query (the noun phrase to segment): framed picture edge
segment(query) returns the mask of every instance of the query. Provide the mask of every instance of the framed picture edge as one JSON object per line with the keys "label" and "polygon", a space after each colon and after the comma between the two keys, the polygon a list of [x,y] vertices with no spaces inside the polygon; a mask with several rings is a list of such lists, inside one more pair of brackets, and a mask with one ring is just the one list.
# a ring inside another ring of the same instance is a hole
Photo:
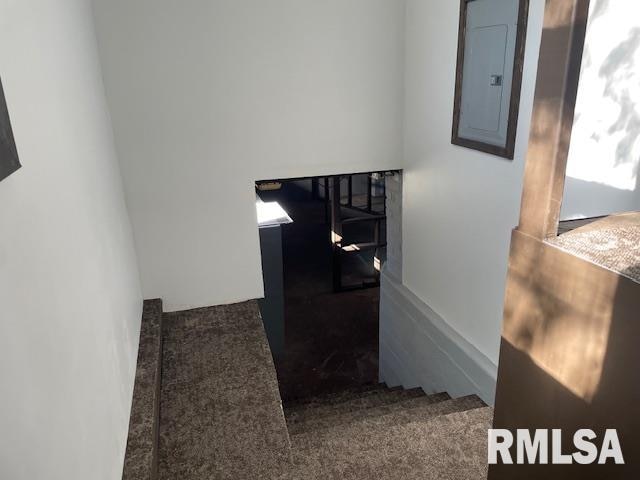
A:
{"label": "framed picture edge", "polygon": [[[20,162],[10,117],[2,80],[0,77],[0,122],[7,121],[6,129],[7,139],[9,143],[8,148],[11,157],[5,164],[0,157],[0,181],[2,181],[10,176],[21,168],[22,166],[21,162]],[[0,154],[1,156],[2,149],[0,149]]]}

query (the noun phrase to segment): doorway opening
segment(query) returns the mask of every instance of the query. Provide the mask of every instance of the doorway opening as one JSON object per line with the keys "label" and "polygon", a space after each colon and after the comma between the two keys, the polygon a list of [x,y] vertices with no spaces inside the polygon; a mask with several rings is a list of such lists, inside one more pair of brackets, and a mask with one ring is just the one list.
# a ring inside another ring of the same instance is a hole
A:
{"label": "doorway opening", "polygon": [[256,183],[265,292],[265,299],[261,301],[262,314],[274,357],[281,395],[284,403],[378,383],[378,345],[380,286],[380,271],[386,258],[387,242],[387,208],[386,181],[397,172],[366,173],[284,180],[260,181]]}

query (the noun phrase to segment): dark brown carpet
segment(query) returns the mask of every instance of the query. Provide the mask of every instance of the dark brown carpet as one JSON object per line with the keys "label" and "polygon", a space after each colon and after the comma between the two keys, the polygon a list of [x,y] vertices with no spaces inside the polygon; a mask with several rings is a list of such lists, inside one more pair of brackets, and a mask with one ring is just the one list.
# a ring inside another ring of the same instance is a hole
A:
{"label": "dark brown carpet", "polygon": [[607,217],[593,222],[561,235],[548,241],[549,243],[611,270],[624,275],[640,284],[640,213],[627,213]]}
{"label": "dark brown carpet", "polygon": [[290,444],[282,409],[273,363],[256,302],[239,304],[165,315],[160,431],[159,467],[161,480],[248,479],[273,478],[286,467],[290,459]]}

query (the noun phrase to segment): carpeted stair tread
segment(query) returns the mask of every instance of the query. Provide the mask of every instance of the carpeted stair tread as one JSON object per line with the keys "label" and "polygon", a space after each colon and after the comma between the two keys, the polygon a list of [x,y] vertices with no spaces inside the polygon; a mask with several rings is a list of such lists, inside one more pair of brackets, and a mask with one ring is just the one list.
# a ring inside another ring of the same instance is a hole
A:
{"label": "carpeted stair tread", "polygon": [[123,472],[122,480],[151,480],[157,478],[158,458],[158,431],[161,371],[162,325],[162,300],[148,300],[144,302],[133,396],[129,430]]}
{"label": "carpeted stair tread", "polygon": [[[288,424],[290,435],[295,435],[317,430],[347,425],[362,420],[371,419],[375,420],[395,413],[408,414],[415,409],[419,411],[421,409],[429,409],[432,405],[450,401],[451,397],[446,393],[437,394],[412,398],[393,403],[365,409],[322,417],[312,417],[303,422]],[[476,405],[484,406],[481,402]],[[436,413],[441,410],[435,409]]]}
{"label": "carpeted stair tread", "polygon": [[370,396],[382,392],[393,390],[401,390],[401,386],[392,389],[382,382],[378,384],[372,384],[349,388],[337,392],[289,401],[285,402],[285,410],[291,412],[304,409],[336,404],[352,400],[358,398]]}
{"label": "carpeted stair tread", "polygon": [[423,403],[427,397],[419,398],[396,404],[375,408],[368,411],[366,416],[343,416],[340,424],[335,417],[327,418],[325,424],[320,421],[303,425],[301,429],[290,428],[291,442],[297,448],[302,448],[306,445],[320,445],[329,438],[337,436],[356,436],[377,433],[384,433],[389,427],[414,422],[424,422],[439,416],[486,407],[485,403],[475,395],[453,399]]}
{"label": "carpeted stair tread", "polygon": [[241,304],[164,315],[163,375],[160,422],[160,479],[202,480],[206,479],[275,478],[290,466],[291,456],[290,442],[281,404],[274,365],[256,302],[248,302]]}
{"label": "carpeted stair tread", "polygon": [[486,433],[492,422],[493,411],[489,406],[433,417],[426,421],[415,421],[397,425],[388,425],[383,428],[339,429],[332,435],[323,437],[323,442],[319,445],[311,434],[295,436],[294,445],[294,469],[286,475],[277,478],[284,480],[324,480],[333,479],[356,480],[395,480],[399,479],[414,480],[484,480],[487,474],[486,453]]}
{"label": "carpeted stair tread", "polygon": [[375,394],[351,399],[340,403],[318,406],[312,406],[302,409],[298,409],[294,411],[287,410],[285,414],[288,425],[304,422],[311,418],[315,419],[340,414],[348,413],[398,402],[411,398],[426,396],[421,387],[407,390],[389,390],[378,392]]}

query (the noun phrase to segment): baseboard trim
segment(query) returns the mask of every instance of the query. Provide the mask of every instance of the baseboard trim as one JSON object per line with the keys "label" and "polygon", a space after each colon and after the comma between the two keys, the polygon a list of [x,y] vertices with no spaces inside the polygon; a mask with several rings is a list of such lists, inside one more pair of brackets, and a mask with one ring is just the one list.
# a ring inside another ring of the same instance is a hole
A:
{"label": "baseboard trim", "polygon": [[380,316],[380,379],[393,386],[402,385],[408,388],[420,386],[428,393],[445,391],[454,397],[476,394],[491,406],[494,402],[497,373],[497,367],[494,363],[454,329],[439,315],[391,274],[383,271],[382,278]]}

